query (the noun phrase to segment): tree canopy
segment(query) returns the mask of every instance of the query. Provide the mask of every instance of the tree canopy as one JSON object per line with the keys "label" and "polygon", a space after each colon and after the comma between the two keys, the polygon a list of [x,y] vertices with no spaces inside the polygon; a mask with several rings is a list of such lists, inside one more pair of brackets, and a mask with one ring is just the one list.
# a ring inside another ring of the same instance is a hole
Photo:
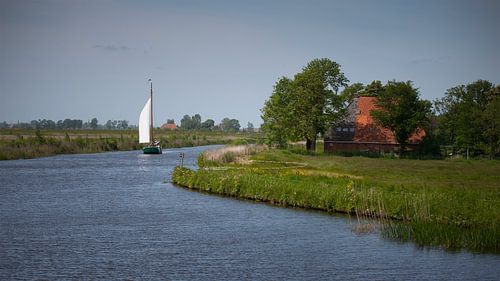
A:
{"label": "tree canopy", "polygon": [[211,119],[209,119],[205,120],[205,121],[201,123],[201,129],[207,130],[211,130],[213,129],[215,125],[215,121]]}
{"label": "tree canopy", "polygon": [[365,96],[369,96],[376,97],[378,96],[380,92],[384,91],[384,87],[381,82],[382,81],[376,80],[375,80],[366,86],[363,92],[364,97]]}
{"label": "tree canopy", "polygon": [[186,114],[187,115],[184,115],[180,122],[180,128],[187,130],[191,130],[200,129],[201,127],[201,116],[198,114],[193,115],[192,117]]}
{"label": "tree canopy", "polygon": [[394,134],[400,146],[400,154],[403,154],[407,145],[408,141],[412,134],[421,129],[428,123],[431,111],[431,103],[426,100],[420,100],[418,90],[414,88],[411,81],[403,82],[389,81],[377,95],[375,103],[378,109],[372,110],[371,115],[377,123],[383,127],[390,129]]}
{"label": "tree canopy", "polygon": [[500,134],[500,124],[499,119],[500,105],[498,100],[500,96],[500,86],[494,86],[491,82],[483,80],[478,80],[467,85],[458,85],[447,90],[444,97],[434,102],[436,112],[438,115],[438,134],[443,144],[452,145],[455,150],[463,150],[472,149],[474,153],[487,153],[492,157],[498,153]]}
{"label": "tree canopy", "polygon": [[239,121],[235,119],[225,118],[223,119],[222,120],[220,126],[219,126],[221,130],[228,132],[238,132],[241,126],[240,127]]}
{"label": "tree canopy", "polygon": [[337,94],[340,88],[347,86],[348,80],[341,71],[339,64],[327,58],[313,60],[291,79],[286,77],[280,78],[275,85],[272,95],[266,102],[262,110],[263,128],[270,144],[275,144],[279,146],[284,146],[286,142],[301,139],[306,140],[306,149],[314,152],[318,134],[324,133],[330,124],[342,115],[344,104],[344,96]]}

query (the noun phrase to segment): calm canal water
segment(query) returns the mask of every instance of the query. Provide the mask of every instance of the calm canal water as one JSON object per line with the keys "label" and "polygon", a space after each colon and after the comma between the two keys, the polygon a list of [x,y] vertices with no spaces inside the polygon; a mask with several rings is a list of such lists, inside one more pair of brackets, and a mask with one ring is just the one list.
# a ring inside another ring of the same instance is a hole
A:
{"label": "calm canal water", "polygon": [[450,253],[439,250],[420,250],[410,243],[398,243],[380,238],[378,234],[356,235],[351,230],[352,221],[347,218],[300,210],[288,209],[193,192],[173,186],[169,181],[171,170],[179,161],[179,152],[185,152],[185,165],[194,166],[198,153],[207,147],[167,150],[160,156],[143,155],[138,151],[80,155],[65,155],[30,160],[0,161],[0,280],[34,279],[55,280],[79,279],[134,280],[234,280],[245,279],[268,280],[498,280],[500,276],[500,257],[493,255],[476,255],[468,253]]}

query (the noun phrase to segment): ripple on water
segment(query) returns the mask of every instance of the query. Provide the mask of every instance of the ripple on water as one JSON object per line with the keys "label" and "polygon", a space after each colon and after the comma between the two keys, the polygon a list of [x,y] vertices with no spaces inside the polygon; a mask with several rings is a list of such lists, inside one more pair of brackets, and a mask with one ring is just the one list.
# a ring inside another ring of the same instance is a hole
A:
{"label": "ripple on water", "polygon": [[28,160],[0,161],[0,280],[29,279],[115,279],[228,280],[243,279],[278,280],[474,280],[495,280],[500,274],[500,257],[491,255],[475,255],[468,253],[450,253],[438,250],[420,250],[410,243],[401,244],[381,239],[377,234],[357,235],[350,231],[350,219],[314,212],[280,208],[257,203],[230,199],[193,192],[172,186],[168,181],[172,169],[178,162],[180,152],[185,152],[185,165],[194,167],[198,153],[205,148],[165,150],[163,156],[142,155],[139,151],[78,155],[66,155]]}

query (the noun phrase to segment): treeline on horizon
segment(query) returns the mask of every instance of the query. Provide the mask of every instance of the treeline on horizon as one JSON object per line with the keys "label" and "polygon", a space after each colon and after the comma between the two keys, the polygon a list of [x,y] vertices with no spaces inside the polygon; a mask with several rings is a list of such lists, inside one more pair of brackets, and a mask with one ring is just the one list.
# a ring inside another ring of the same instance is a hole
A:
{"label": "treeline on horizon", "polygon": [[97,130],[112,129],[118,130],[135,129],[138,127],[134,125],[129,125],[129,121],[125,120],[109,120],[104,124],[99,124],[97,118],[94,118],[87,122],[83,122],[82,120],[78,119],[71,119],[67,118],[67,119],[55,121],[48,119],[43,119],[33,120],[28,123],[28,122],[7,123],[6,121],[0,122],[0,129],[20,129],[31,130],[42,129],[46,130],[69,129],[91,129]]}
{"label": "treeline on horizon", "polygon": [[[215,121],[212,119],[207,119],[202,122],[202,118],[200,114],[195,114],[192,116],[184,115],[180,122],[180,126],[178,128],[186,130],[197,130],[218,131],[233,132],[237,132],[241,130],[251,132],[256,131],[252,122],[248,122],[246,128],[242,128],[238,119],[223,118],[219,124],[215,124]],[[175,124],[173,119],[168,119],[166,124]]]}
{"label": "treeline on horizon", "polygon": [[[48,119],[40,119],[27,122],[7,123],[6,121],[0,122],[0,129],[13,129],[36,130],[59,130],[68,129],[107,130],[120,130],[137,129],[137,125],[130,125],[128,120],[109,120],[104,124],[99,124],[98,119],[94,118],[89,121],[85,122],[79,119],[67,119],[55,121]],[[255,130],[254,125],[249,121],[246,128],[242,128],[238,119],[223,118],[219,124],[215,124],[214,119],[208,119],[202,122],[201,116],[199,113],[192,116],[186,115],[181,119],[180,126],[176,125],[175,129],[181,129],[190,131],[193,130],[218,131],[231,132],[237,132],[241,130],[252,132]],[[167,119],[166,124],[175,124],[174,119]]]}

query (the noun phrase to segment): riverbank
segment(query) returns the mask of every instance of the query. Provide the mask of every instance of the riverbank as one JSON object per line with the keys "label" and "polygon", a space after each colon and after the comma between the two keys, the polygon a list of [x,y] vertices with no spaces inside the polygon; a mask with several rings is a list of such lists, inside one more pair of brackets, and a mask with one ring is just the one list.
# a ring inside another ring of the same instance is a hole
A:
{"label": "riverbank", "polygon": [[[195,171],[179,167],[173,173],[173,182],[185,187],[232,197],[248,199],[280,205],[314,209],[330,212],[343,212],[363,218],[374,218],[378,220],[381,234],[392,239],[413,241],[422,246],[440,247],[451,250],[466,249],[473,252],[492,253],[500,253],[500,202],[499,181],[500,161],[468,161],[388,159],[377,159],[361,157],[345,157],[326,155],[313,156],[296,154],[286,151],[264,151],[251,156],[245,161],[234,154],[230,157],[222,155],[219,159],[210,159],[200,156],[201,170]],[[228,162],[220,159],[232,159],[236,161]]]}
{"label": "riverbank", "polygon": [[[0,131],[0,160],[25,159],[42,157],[61,154],[95,153],[113,151],[125,151],[141,149],[142,145],[138,144],[138,135],[137,130],[28,130],[4,129]],[[260,136],[256,133],[243,132],[239,133],[233,133],[202,131],[175,131],[155,130],[155,137],[161,141],[162,147],[167,148],[189,147],[216,144],[243,143],[250,143],[259,142]]]}

